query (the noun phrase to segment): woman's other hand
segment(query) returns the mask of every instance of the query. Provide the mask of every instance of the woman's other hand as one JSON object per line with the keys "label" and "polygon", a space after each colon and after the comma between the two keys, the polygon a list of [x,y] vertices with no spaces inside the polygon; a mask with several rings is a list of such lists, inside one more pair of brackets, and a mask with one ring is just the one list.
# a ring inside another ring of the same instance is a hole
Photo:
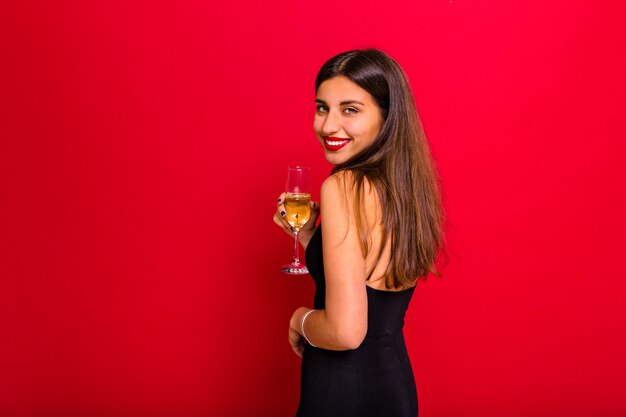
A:
{"label": "woman's other hand", "polygon": [[[301,228],[300,232],[299,241],[305,250],[315,230],[315,225],[320,213],[320,206],[316,201],[311,201],[310,204],[311,211],[310,218],[305,225]],[[277,198],[277,208],[273,218],[274,222],[285,231],[284,232],[293,237],[293,230],[286,219],[286,212],[284,204],[286,196],[284,192]]]}
{"label": "woman's other hand", "polygon": [[294,352],[301,358],[302,358],[305,346],[306,341],[304,339],[300,334],[300,333],[290,327],[289,330],[289,342]]}
{"label": "woman's other hand", "polygon": [[303,315],[311,309],[304,307],[300,307],[295,310],[290,319],[289,324],[289,342],[292,348],[296,354],[300,357],[302,357],[305,346],[307,342],[305,338],[301,335],[300,331],[300,326]]}

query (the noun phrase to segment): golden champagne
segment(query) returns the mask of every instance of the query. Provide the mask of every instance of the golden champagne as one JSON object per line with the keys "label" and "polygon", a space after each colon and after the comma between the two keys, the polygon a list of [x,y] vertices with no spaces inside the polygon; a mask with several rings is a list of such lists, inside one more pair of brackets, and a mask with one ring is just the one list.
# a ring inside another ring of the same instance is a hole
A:
{"label": "golden champagne", "polygon": [[311,198],[309,193],[287,193],[285,202],[286,220],[294,229],[298,230],[310,219],[310,204]]}

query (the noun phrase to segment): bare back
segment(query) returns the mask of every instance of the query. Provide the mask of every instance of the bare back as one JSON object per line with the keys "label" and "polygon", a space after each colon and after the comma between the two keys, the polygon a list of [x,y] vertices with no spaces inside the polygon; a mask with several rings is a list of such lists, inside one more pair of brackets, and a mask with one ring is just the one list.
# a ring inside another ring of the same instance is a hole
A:
{"label": "bare back", "polygon": [[370,272],[373,266],[375,268],[370,278],[365,284],[377,290],[390,291],[402,291],[412,286],[407,286],[400,288],[395,288],[387,289],[385,285],[384,273],[390,261],[391,249],[391,239],[393,232],[392,230],[388,231],[387,242],[378,262],[376,263],[382,242],[382,206],[376,189],[372,187],[368,180],[364,178],[363,191],[363,203],[361,215],[365,222],[364,226],[369,247],[369,251],[365,259],[366,267],[366,271]]}

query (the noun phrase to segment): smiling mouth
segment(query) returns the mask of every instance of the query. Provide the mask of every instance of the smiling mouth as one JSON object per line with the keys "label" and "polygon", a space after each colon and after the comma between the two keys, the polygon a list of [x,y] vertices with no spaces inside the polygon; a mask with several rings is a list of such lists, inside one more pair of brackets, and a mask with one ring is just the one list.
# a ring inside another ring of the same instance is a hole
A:
{"label": "smiling mouth", "polygon": [[342,148],[351,141],[347,138],[340,138],[324,136],[323,138],[324,140],[324,144],[325,148],[331,151],[336,151]]}

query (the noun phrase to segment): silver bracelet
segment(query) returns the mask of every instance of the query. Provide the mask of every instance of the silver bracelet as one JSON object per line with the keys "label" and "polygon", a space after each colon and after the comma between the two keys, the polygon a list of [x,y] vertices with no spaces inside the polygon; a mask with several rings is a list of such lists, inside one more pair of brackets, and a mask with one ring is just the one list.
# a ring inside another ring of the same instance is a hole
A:
{"label": "silver bracelet", "polygon": [[301,333],[307,342],[309,344],[313,347],[317,347],[316,345],[312,344],[306,336],[304,330],[304,324],[305,320],[309,314],[313,313],[314,312],[318,310],[313,309],[304,314],[301,320]]}

